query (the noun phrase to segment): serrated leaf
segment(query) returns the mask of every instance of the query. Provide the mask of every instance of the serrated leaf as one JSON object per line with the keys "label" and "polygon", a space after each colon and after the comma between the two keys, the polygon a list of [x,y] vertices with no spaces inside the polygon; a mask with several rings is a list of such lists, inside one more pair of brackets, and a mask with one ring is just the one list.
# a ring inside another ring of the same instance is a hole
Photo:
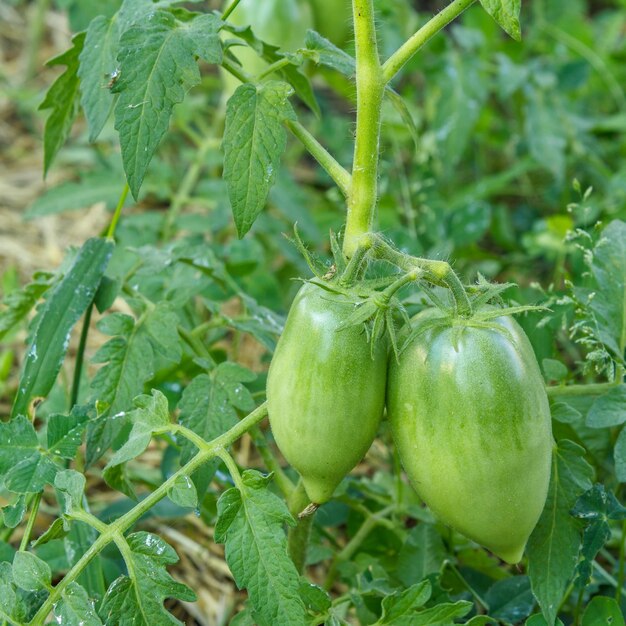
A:
{"label": "serrated leaf", "polygon": [[42,491],[46,484],[52,484],[59,468],[51,459],[37,451],[18,463],[7,472],[4,477],[4,483],[7,489],[15,493],[36,493]]}
{"label": "serrated leaf", "polygon": [[54,615],[57,622],[63,626],[102,626],[102,622],[98,616],[95,609],[94,603],[89,597],[85,589],[77,583],[73,582],[62,592],[61,601],[54,605]]}
{"label": "serrated leaf", "polygon": [[567,403],[560,401],[555,402],[550,402],[550,408],[551,414],[553,419],[562,423],[572,424],[576,422],[582,418],[582,414],[576,409]]}
{"label": "serrated leaf", "polygon": [[496,582],[490,587],[485,596],[485,601],[489,608],[489,613],[495,618],[508,623],[517,623],[529,616],[535,605],[535,601],[531,590],[529,578],[526,576],[513,576]]}
{"label": "serrated leaf", "polygon": [[39,106],[40,110],[51,109],[51,113],[47,119],[44,132],[44,176],[46,175],[58,151],[66,141],[78,111],[78,100],[79,80],[78,76],[79,58],[85,39],[85,33],[79,33],[73,37],[72,42],[73,46],[66,52],[48,61],[47,66],[64,65],[68,68],[58,77],[49,89],[43,101]]}
{"label": "serrated leaf", "polygon": [[300,624],[306,623],[304,604],[298,593],[300,579],[293,563],[287,555],[287,541],[283,527],[285,523],[294,524],[293,520],[283,501],[266,489],[267,479],[256,472],[248,470],[243,473],[242,478],[245,490],[242,494],[235,487],[225,492],[218,501],[218,520],[215,530],[215,540],[225,544],[226,559],[238,587],[247,589],[259,626],[272,626],[279,623]]}
{"label": "serrated leaf", "polygon": [[439,571],[442,562],[446,556],[446,551],[441,536],[433,524],[422,522],[410,531],[403,547],[398,556],[396,567],[396,576],[407,586],[417,583],[425,579],[428,575]]}
{"label": "serrated leaf", "polygon": [[607,393],[597,398],[593,403],[587,414],[586,420],[586,425],[595,428],[605,428],[620,425],[626,422],[626,384],[621,384],[612,389]]}
{"label": "serrated leaf", "polygon": [[218,36],[219,18],[213,14],[206,14],[189,22],[182,23],[176,20],[172,14],[160,9],[149,14],[141,23],[130,28],[121,36],[118,59],[119,76],[111,91],[120,94],[115,106],[115,127],[119,132],[124,168],[132,194],[136,200],[148,166],[163,136],[167,130],[173,107],[184,99],[186,91],[200,82],[200,75],[195,56],[200,53],[209,62],[217,63],[221,62],[221,44]]}
{"label": "serrated leaf", "polygon": [[4,338],[9,331],[30,312],[37,302],[48,289],[54,284],[55,278],[54,274],[43,272],[36,272],[33,276],[33,280],[22,289],[11,292],[5,296],[2,303],[4,307],[0,313],[0,340]]}
{"label": "serrated leaf", "polygon": [[54,483],[56,489],[60,492],[62,509],[65,514],[70,514],[74,511],[82,509],[83,494],[86,482],[85,477],[80,473],[74,470],[64,470],[57,473]]}
{"label": "serrated leaf", "polygon": [[13,580],[17,586],[27,591],[37,591],[41,589],[49,589],[51,585],[51,570],[49,565],[44,561],[32,553],[24,551],[17,551],[14,557],[13,564]]}
{"label": "serrated leaf", "polygon": [[27,607],[18,593],[13,580],[13,574],[11,564],[7,562],[0,562],[0,616],[5,620],[5,616],[17,624],[24,624],[27,620]]}
{"label": "serrated leaf", "polygon": [[106,268],[114,247],[113,241],[97,238],[93,238],[86,241],[79,251],[73,263],[61,281],[57,283],[40,309],[37,325],[33,334],[20,378],[19,386],[12,409],[12,416],[26,413],[30,402],[36,396],[47,396],[55,381],[67,351],[71,331],[91,302]]}
{"label": "serrated leaf", "polygon": [[122,493],[132,500],[137,501],[138,499],[135,489],[128,475],[126,464],[119,464],[117,465],[109,466],[104,469],[102,475],[105,481],[111,488],[121,492]]}
{"label": "serrated leaf", "polygon": [[483,7],[510,36],[517,41],[521,41],[521,32],[519,18],[521,4],[521,0],[480,0]]}
{"label": "serrated leaf", "polygon": [[195,508],[198,504],[198,494],[195,485],[188,476],[179,476],[168,492],[168,497],[176,504],[182,507],[189,508]]}
{"label": "serrated leaf", "polygon": [[131,431],[127,440],[120,449],[116,451],[107,464],[107,469],[133,459],[143,453],[150,443],[154,432],[161,431],[169,426],[170,420],[168,401],[162,392],[153,389],[151,396],[141,395],[135,398],[133,402],[136,408],[128,413],[127,418],[132,425]]}
{"label": "serrated leaf", "polygon": [[190,602],[195,601],[195,595],[189,587],[174,580],[166,570],[166,566],[176,563],[179,559],[174,549],[158,536],[145,532],[138,532],[130,535],[127,539],[131,562],[127,564],[129,575],[120,577],[111,584],[104,598],[99,612],[105,623],[118,626],[150,626],[170,624],[183,624],[164,609],[163,603],[166,598],[173,598]]}
{"label": "serrated leaf", "polygon": [[295,120],[295,114],[288,99],[293,90],[285,83],[272,81],[259,86],[243,83],[228,101],[222,147],[224,151],[224,177],[227,183],[229,196],[239,237],[243,237],[249,230],[266,203],[269,190],[275,179],[281,157],[286,145],[286,132],[282,124],[286,120]]}
{"label": "serrated leaf", "polygon": [[432,588],[429,581],[425,581],[411,586],[403,591],[394,593],[385,597],[382,601],[382,616],[378,623],[383,624],[393,624],[398,623],[404,619],[415,615],[416,609],[420,608],[427,602],[430,597],[432,592]]}
{"label": "serrated leaf", "polygon": [[179,362],[182,352],[177,330],[178,318],[167,303],[161,302],[142,316],[138,322],[128,315],[113,314],[104,318],[97,324],[100,331],[116,336],[101,347],[93,358],[93,362],[106,364],[96,373],[91,385],[91,401],[101,403],[107,407],[105,412],[89,425],[87,440],[87,462],[90,466],[103,455],[128,421],[126,413],[133,399],[144,391],[144,385],[154,374],[155,359],[157,355],[171,362]]}
{"label": "serrated leaf", "polygon": [[47,435],[47,445],[50,453],[65,459],[74,459],[78,447],[82,442],[82,436],[87,426],[88,416],[84,413],[73,413],[69,415],[57,414],[51,415],[48,420]]}
{"label": "serrated leaf", "polygon": [[564,380],[568,373],[568,368],[560,361],[555,359],[545,358],[542,361],[542,367],[546,381],[559,381]]}
{"label": "serrated leaf", "polygon": [[[234,363],[225,362],[217,366],[210,375],[202,374],[193,379],[184,392],[179,406],[180,410],[179,423],[199,435],[207,442],[222,434],[238,422],[235,407],[248,412],[254,408],[254,402],[249,392],[241,382],[251,382],[250,371]],[[181,460],[185,464],[195,452],[195,447],[186,441],[183,445]]]}
{"label": "serrated leaf", "polygon": [[9,528],[15,528],[20,524],[24,516],[26,509],[26,498],[22,493],[13,504],[2,507],[2,519],[5,525]]}
{"label": "serrated leaf", "polygon": [[591,308],[597,321],[599,338],[611,351],[614,357],[623,363],[626,346],[626,223],[619,220],[614,220],[603,230],[601,239],[594,248],[591,269],[596,287],[594,296],[590,303]]}
{"label": "serrated leaf", "polygon": [[84,47],[79,57],[80,63],[78,73],[81,83],[81,102],[89,127],[89,141],[95,141],[102,129],[112,109],[114,98],[109,87],[110,81],[116,78],[116,58],[120,35],[118,15],[108,18],[102,14],[91,21],[87,30]]}
{"label": "serrated leaf", "polygon": [[314,30],[308,30],[305,39],[305,48],[302,52],[317,64],[326,66],[337,71],[343,75],[350,78],[356,73],[356,62],[354,58]]}
{"label": "serrated leaf", "polygon": [[548,623],[553,625],[564,593],[576,566],[581,538],[579,525],[569,513],[578,496],[590,488],[593,470],[584,459],[584,449],[568,440],[561,440],[553,454],[551,477],[546,505],[538,523],[529,540],[526,550],[529,562],[528,571],[533,592]]}
{"label": "serrated leaf", "polygon": [[18,416],[12,420],[7,422],[0,422],[0,476],[3,476],[21,460],[32,455],[37,451],[38,441],[36,432],[31,422],[23,416]]}

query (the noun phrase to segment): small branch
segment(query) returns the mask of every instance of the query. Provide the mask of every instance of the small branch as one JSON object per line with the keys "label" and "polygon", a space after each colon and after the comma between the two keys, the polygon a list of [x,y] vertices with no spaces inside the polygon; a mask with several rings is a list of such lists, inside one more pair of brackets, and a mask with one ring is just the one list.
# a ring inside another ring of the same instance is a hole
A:
{"label": "small branch", "polygon": [[113,238],[115,233],[116,227],[121,215],[122,209],[126,200],[129,190],[129,186],[127,182],[124,186],[109,227],[107,233],[107,238]]}
{"label": "small branch", "polygon": [[359,245],[371,246],[375,257],[390,262],[406,272],[412,272],[418,269],[423,271],[421,278],[435,285],[447,287],[451,292],[455,302],[458,313],[463,316],[468,317],[472,315],[472,308],[467,294],[460,280],[448,262],[414,257],[396,250],[379,235],[371,234],[360,240]]}
{"label": "small branch", "polygon": [[238,5],[240,2],[240,0],[233,0],[229,6],[225,9],[221,16],[221,21],[226,21]]}
{"label": "small branch", "polygon": [[287,57],[283,57],[277,61],[269,65],[269,66],[256,76],[255,82],[261,82],[265,78],[278,71],[284,67],[292,63],[291,59]]}
{"label": "small branch", "polygon": [[34,496],[28,521],[20,544],[19,551],[25,551],[30,540],[39,509],[43,493],[39,492]]}
{"label": "small branch", "polygon": [[352,558],[352,557],[372,530],[394,509],[394,506],[389,506],[375,513],[370,513],[354,536],[336,556],[329,570],[323,587],[327,590],[331,588],[336,578],[338,566],[342,563]]}
{"label": "small branch", "polygon": [[347,197],[350,191],[351,179],[350,173],[338,163],[335,159],[299,122],[288,120],[286,125],[293,134],[304,146],[337,185],[343,195]]}
{"label": "small branch", "polygon": [[42,626],[64,590],[75,580],[95,556],[105,548],[110,542],[115,540],[117,534],[123,533],[135,524],[137,520],[166,496],[168,492],[180,478],[190,476],[199,468],[213,458],[222,450],[230,445],[256,424],[267,416],[267,404],[263,403],[227,432],[210,442],[204,442],[206,448],[200,452],[132,509],[112,523],[106,526],[102,533],[64,577],[52,590],[50,594],[31,621],[28,626]]}
{"label": "small branch", "polygon": [[238,490],[243,493],[246,489],[239,469],[233,458],[225,449],[222,448],[217,450],[216,454],[225,464]]}
{"label": "small branch", "polygon": [[619,383],[610,383],[582,384],[551,386],[546,388],[547,394],[549,398],[601,395],[616,387]]}
{"label": "small branch", "polygon": [[383,79],[386,84],[391,81],[403,66],[435,35],[476,1],[477,0],[455,0],[422,27],[400,47],[397,51],[393,53],[383,65]]}

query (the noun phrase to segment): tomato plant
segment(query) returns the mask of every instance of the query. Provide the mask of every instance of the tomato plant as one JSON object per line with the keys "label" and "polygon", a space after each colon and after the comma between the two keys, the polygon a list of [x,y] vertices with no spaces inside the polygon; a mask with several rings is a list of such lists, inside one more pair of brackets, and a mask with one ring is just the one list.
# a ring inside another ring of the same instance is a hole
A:
{"label": "tomato plant", "polygon": [[[11,0],[1,6],[2,85],[0,255],[0,626],[195,624],[343,626],[350,624],[590,626],[623,624],[626,593],[626,386],[626,211],[624,1],[474,0],[417,3],[406,0],[247,0],[183,2],[172,0]],[[42,158],[46,182],[36,182],[33,158]]]}
{"label": "tomato plant", "polygon": [[[397,362],[392,361],[389,374],[388,411],[396,444],[405,470],[420,496],[442,521],[488,548],[507,562],[517,563],[544,507],[549,483],[553,442],[548,401],[539,367],[528,339],[517,323],[509,317],[481,318],[480,311],[467,320],[432,309],[419,314],[413,325],[415,337]],[[488,309],[489,316],[501,313]]]}

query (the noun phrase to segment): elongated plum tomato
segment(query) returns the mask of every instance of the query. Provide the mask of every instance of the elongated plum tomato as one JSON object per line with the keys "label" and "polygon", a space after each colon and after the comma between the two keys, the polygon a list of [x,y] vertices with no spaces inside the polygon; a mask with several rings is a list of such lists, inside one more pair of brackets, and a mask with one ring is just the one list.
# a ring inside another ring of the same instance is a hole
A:
{"label": "elongated plum tomato", "polygon": [[307,493],[312,502],[320,504],[328,500],[344,476],[361,460],[373,441],[382,416],[385,399],[387,352],[382,340],[376,344],[373,356],[362,325],[338,330],[339,325],[353,312],[354,306],[346,297],[325,290],[308,282],[299,291],[293,303],[270,366],[267,384],[267,396],[270,425],[277,445],[288,462],[300,473]]}
{"label": "elongated plum tomato", "polygon": [[391,361],[389,371],[387,407],[395,442],[406,473],[419,495],[441,521],[490,550],[505,561],[516,564],[521,558],[527,541],[544,507],[550,478],[552,439],[549,407],[543,381],[530,342],[521,328],[512,318],[503,316],[492,320],[499,330],[472,325],[472,320],[450,319],[438,310],[428,310],[415,317],[415,328],[423,327],[423,331],[401,355],[399,362]]}

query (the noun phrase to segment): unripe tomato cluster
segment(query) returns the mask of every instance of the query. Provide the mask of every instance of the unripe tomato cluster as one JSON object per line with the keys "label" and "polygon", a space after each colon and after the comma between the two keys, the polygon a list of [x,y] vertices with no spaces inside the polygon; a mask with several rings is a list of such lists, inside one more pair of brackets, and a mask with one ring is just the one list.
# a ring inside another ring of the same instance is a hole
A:
{"label": "unripe tomato cluster", "polygon": [[362,325],[338,329],[354,309],[353,300],[308,282],[301,288],[291,308],[269,370],[267,392],[270,423],[276,442],[288,462],[300,473],[309,498],[318,505],[328,500],[344,476],[360,461],[374,439],[386,404],[395,443],[408,478],[420,497],[440,520],[510,563],[518,562],[545,503],[550,476],[552,441],[550,412],[543,382],[531,345],[520,326],[512,318],[502,315],[485,324],[432,309],[422,312],[412,321],[414,339],[396,360],[381,340],[372,349]]}

